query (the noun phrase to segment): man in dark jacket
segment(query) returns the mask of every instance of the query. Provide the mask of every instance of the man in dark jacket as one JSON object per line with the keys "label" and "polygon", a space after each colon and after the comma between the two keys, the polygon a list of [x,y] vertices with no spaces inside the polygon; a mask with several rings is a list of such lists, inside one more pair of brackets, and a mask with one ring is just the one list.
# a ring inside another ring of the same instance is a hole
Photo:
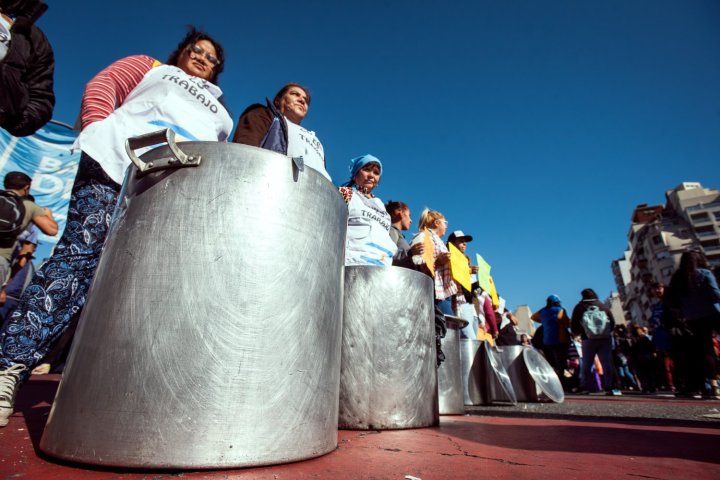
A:
{"label": "man in dark jacket", "polygon": [[588,391],[591,384],[591,369],[597,354],[603,369],[603,388],[608,395],[619,395],[621,391],[613,389],[614,369],[612,362],[612,334],[615,324],[614,318],[607,306],[600,302],[597,295],[593,289],[587,288],[581,291],[582,299],[574,308],[571,318],[571,332],[582,337],[582,388]]}
{"label": "man in dark jacket", "polygon": [[53,88],[54,58],[52,48],[42,31],[34,25],[35,21],[47,10],[47,6],[38,0],[0,0],[0,41],[7,49],[4,57],[0,62],[0,126],[14,136],[18,137],[31,135],[51,119],[55,100]]}

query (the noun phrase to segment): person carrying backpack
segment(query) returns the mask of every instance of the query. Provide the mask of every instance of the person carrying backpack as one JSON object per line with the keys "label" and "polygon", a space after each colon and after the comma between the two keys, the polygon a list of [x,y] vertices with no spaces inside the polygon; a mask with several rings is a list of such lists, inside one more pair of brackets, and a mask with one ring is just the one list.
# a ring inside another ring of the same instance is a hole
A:
{"label": "person carrying backpack", "polygon": [[44,233],[51,236],[57,235],[58,225],[49,209],[40,207],[28,198],[32,180],[29,176],[22,172],[12,171],[7,174],[4,179],[5,190],[0,190],[0,285],[4,285],[9,276],[11,265],[11,258],[18,237],[32,222]]}
{"label": "person carrying backpack", "polygon": [[615,320],[609,308],[602,303],[593,289],[587,288],[581,291],[582,299],[574,308],[571,318],[571,329],[574,334],[582,336],[582,390],[589,390],[593,360],[597,354],[604,372],[603,379],[603,387],[607,395],[620,395],[620,390],[613,390],[613,375],[614,369],[612,363],[612,333],[615,326]]}

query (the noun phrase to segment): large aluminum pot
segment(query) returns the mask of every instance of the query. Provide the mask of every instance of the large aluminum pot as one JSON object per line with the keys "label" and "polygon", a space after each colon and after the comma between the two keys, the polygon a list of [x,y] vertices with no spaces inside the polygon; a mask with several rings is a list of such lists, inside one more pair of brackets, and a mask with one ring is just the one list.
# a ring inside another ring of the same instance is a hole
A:
{"label": "large aluminum pot", "polygon": [[482,390],[482,384],[484,380],[483,363],[478,351],[484,342],[472,339],[460,339],[460,346],[461,370],[462,373],[464,405],[469,406],[481,405],[483,403]]}
{"label": "large aluminum pot", "polygon": [[518,402],[538,402],[538,397],[537,386],[526,365],[523,354],[524,350],[532,347],[527,347],[520,345],[513,345],[511,346],[503,346],[498,349],[499,356],[510,380]]}
{"label": "large aluminum pot", "polygon": [[480,348],[479,355],[483,365],[483,376],[482,389],[483,403],[490,404],[497,402],[508,402],[514,405],[517,404],[517,398],[509,376],[502,363],[498,349],[495,347],[491,346],[489,342],[483,342],[484,345]]}
{"label": "large aluminum pot", "polygon": [[398,267],[352,266],[345,269],[344,316],[343,320],[339,420],[339,428],[384,430],[433,426],[439,424],[434,316],[434,290],[432,280],[424,274]]}
{"label": "large aluminum pot", "polygon": [[337,417],[339,386],[343,267],[347,209],[335,187],[321,175],[282,155],[243,145],[208,142],[188,142],[180,145],[191,161],[202,160],[196,168],[174,168],[177,147],[171,143],[143,154],[144,172],[130,166],[120,202],[76,336],[74,346],[40,445],[42,451],[62,459],[108,466],[166,468],[221,468],[273,464],[315,457],[333,450],[337,444]]}
{"label": "large aluminum pot", "polygon": [[439,414],[444,415],[455,415],[464,414],[464,394],[463,375],[460,354],[460,344],[461,330],[468,326],[468,321],[455,316],[445,315],[447,330],[446,334],[442,341],[442,349],[445,356],[445,360],[438,369],[438,382]]}

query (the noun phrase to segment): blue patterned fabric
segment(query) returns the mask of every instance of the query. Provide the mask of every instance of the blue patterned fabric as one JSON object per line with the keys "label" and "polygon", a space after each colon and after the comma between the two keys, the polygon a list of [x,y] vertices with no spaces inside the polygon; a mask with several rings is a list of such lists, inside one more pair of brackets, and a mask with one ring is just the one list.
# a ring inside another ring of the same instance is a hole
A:
{"label": "blue patterned fabric", "polygon": [[18,306],[0,333],[2,337],[0,369],[5,369],[16,363],[22,363],[28,367],[19,380],[25,382],[31,371],[52,348],[66,330],[73,317],[80,314],[99,259],[119,193],[120,187],[106,175],[99,164],[84,153],[81,158],[71,195],[66,226],[52,256],[36,273],[23,295]]}

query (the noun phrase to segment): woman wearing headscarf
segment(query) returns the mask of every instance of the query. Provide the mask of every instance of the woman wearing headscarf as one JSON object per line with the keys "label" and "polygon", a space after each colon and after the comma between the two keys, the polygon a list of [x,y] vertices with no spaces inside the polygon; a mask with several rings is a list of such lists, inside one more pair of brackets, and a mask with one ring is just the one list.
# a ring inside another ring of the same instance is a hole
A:
{"label": "woman wearing headscarf", "polygon": [[338,189],[348,206],[348,218],[345,265],[367,265],[388,266],[392,265],[393,257],[397,250],[397,246],[390,236],[391,219],[382,201],[372,193],[379,183],[382,172],[382,165],[379,159],[369,154],[353,158],[350,165],[350,180]]}
{"label": "woman wearing headscarf", "polygon": [[124,58],[108,66],[87,84],[82,101],[80,117],[82,129],[76,143],[82,153],[71,195],[66,226],[52,256],[35,275],[3,330],[2,353],[0,357],[0,426],[4,426],[13,409],[14,396],[18,385],[26,380],[30,372],[58,340],[74,318],[79,316],[98,263],[125,171],[130,162],[124,148],[127,138],[168,128],[172,129],[180,140],[226,141],[234,124],[221,101],[222,92],[217,85],[217,78],[223,69],[224,55],[221,45],[205,33],[191,29],[164,64],[149,56],[137,55]]}
{"label": "woman wearing headscarf", "polygon": [[[676,374],[676,386],[682,395],[694,395],[702,392],[707,396],[720,397],[720,389],[717,384],[716,373],[716,361],[713,343],[713,329],[718,329],[720,325],[720,290],[713,274],[710,270],[706,257],[699,251],[691,250],[683,253],[677,270],[673,275],[666,295],[670,328],[676,334],[673,338],[673,349]],[[706,380],[710,380],[711,392],[703,392]]]}

